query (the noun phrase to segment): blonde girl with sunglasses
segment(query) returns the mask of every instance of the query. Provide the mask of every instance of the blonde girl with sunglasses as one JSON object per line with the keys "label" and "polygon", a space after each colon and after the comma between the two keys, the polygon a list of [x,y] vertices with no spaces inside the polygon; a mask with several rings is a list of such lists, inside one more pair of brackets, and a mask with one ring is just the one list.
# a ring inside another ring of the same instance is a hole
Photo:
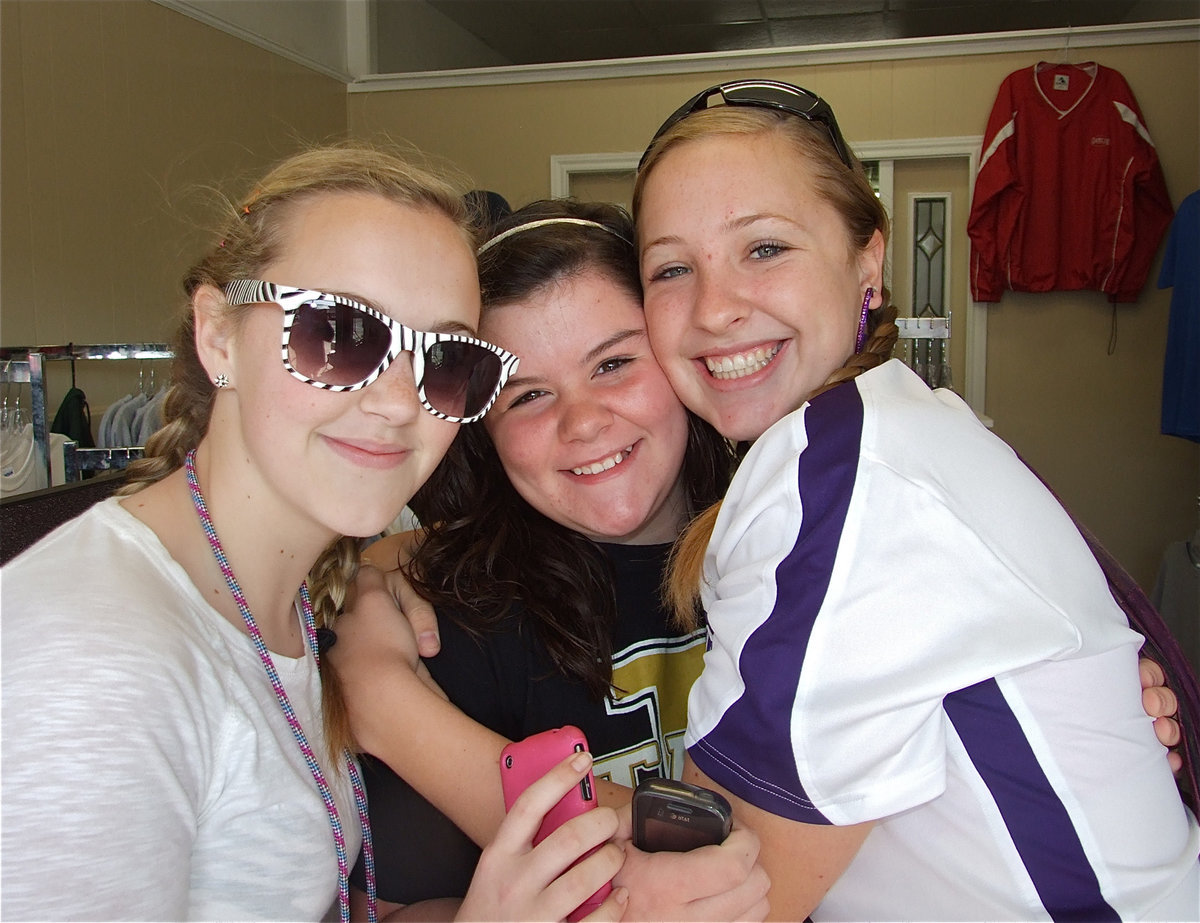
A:
{"label": "blonde girl with sunglasses", "polygon": [[[402,159],[364,147],[345,146],[297,154],[265,175],[183,281],[189,302],[176,343],[175,369],[165,419],[122,491],[51,534],[3,570],[3,916],[10,919],[349,919],[347,872],[370,843],[361,778],[336,710],[324,713],[319,665],[324,627],[357,565],[356,537],[376,534],[392,521],[439,462],[462,422],[485,414],[517,360],[474,335],[481,307],[472,236],[458,195],[444,180]],[[622,859],[615,846],[604,847],[563,876],[570,862],[617,831],[617,817],[605,808],[593,812],[530,851],[540,816],[586,772],[591,758],[582,753],[534,786],[490,847],[462,910],[465,917],[503,919],[560,918],[613,876]],[[314,573],[334,591],[315,611],[306,586]],[[618,918],[624,893],[617,891],[596,918]]]}

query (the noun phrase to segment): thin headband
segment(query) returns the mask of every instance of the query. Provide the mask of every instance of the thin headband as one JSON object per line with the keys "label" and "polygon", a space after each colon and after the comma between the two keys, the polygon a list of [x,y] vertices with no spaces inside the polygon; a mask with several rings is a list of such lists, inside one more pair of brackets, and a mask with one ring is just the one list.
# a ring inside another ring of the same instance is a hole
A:
{"label": "thin headband", "polygon": [[481,255],[498,243],[520,232],[540,227],[557,224],[571,224],[588,227],[598,228],[616,237],[632,247],[633,243],[621,234],[605,224],[591,220],[569,217],[556,217],[536,220],[517,225],[502,232],[488,240],[478,248],[477,255]]}

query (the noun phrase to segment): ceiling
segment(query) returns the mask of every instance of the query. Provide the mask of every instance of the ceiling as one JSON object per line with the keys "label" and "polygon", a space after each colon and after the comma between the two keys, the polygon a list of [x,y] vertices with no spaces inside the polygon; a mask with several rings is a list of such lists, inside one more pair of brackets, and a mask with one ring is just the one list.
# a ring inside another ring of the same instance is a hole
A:
{"label": "ceiling", "polygon": [[[443,67],[447,68],[544,64],[895,39],[1194,19],[1200,16],[1200,0],[1153,0],[1144,3],[1115,0],[920,0],[425,0],[426,5],[466,34],[467,39]],[[376,72],[399,73],[412,69],[388,50],[405,47],[398,30],[411,29],[412,0],[374,0]]]}

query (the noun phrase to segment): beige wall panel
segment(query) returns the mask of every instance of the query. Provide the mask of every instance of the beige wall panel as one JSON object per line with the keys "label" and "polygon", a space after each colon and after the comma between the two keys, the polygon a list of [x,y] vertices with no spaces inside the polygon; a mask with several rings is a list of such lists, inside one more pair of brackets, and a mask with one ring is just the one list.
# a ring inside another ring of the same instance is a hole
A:
{"label": "beige wall panel", "polygon": [[[214,188],[237,194],[268,164],[307,143],[345,135],[345,85],[147,0],[2,0],[3,48],[0,77],[3,149],[0,158],[0,342],[4,345],[155,341],[169,339],[182,300],[179,279],[210,235]],[[81,378],[95,414],[137,383],[137,364],[88,362]],[[62,363],[52,365],[48,411],[56,410],[61,376],[70,374]]]}
{"label": "beige wall panel", "polygon": [[[1165,546],[1196,531],[1200,447],[1158,432],[1162,363],[1170,293],[1155,289],[1159,259],[1139,304],[1120,307],[1115,353],[1107,355],[1112,309],[1099,293],[1009,294],[989,312],[987,408],[999,433],[1030,461],[1146,588],[1152,585]],[[813,88],[832,102],[850,142],[982,135],[1000,81],[1010,72],[1056,55],[1005,53],[749,71],[489,87],[351,94],[348,105],[350,131],[362,137],[389,131],[463,167],[477,184],[502,192],[515,206],[549,194],[550,155],[641,150],[661,120],[688,96],[710,84],[740,76],[773,76]],[[1171,195],[1176,204],[1200,183],[1200,42],[1085,49],[1062,56],[1073,61],[1093,60],[1122,72],[1133,87],[1159,150]]]}
{"label": "beige wall panel", "polygon": [[[5,147],[0,158],[0,190],[4,213],[3,234],[0,243],[0,279],[6,279],[9,265],[34,266],[35,252],[31,233],[32,227],[31,202],[28,193],[29,174],[31,167],[27,146],[23,143]],[[5,94],[0,110],[0,139],[24,138],[26,134],[25,101],[23,70],[12,62],[20,62],[22,55],[22,34],[19,8],[9,4],[0,3],[0,84]],[[12,281],[8,289],[16,303],[30,303],[33,296],[31,271]],[[23,312],[13,317],[0,317],[0,339],[4,336],[5,328],[11,326],[18,337],[33,324]]]}

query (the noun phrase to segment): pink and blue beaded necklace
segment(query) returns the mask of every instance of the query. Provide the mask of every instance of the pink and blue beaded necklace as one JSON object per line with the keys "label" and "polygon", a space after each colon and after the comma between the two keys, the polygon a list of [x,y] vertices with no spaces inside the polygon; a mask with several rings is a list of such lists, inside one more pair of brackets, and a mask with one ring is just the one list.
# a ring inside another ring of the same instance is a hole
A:
{"label": "pink and blue beaded necklace", "polygon": [[[325,804],[334,841],[338,867],[338,899],[340,919],[344,923],[349,922],[349,866],[343,829],[331,789],[286,693],[272,659],[221,544],[198,482],[195,466],[195,448],[187,453],[184,466],[192,499],[200,521],[216,560],[242,616],[276,696],[277,700]],[[377,909],[374,860],[365,789],[356,763],[347,750],[345,756],[362,830],[362,849],[366,878],[369,921],[376,923]],[[318,667],[320,654],[317,638],[314,613],[306,582],[298,588],[308,644]]]}

